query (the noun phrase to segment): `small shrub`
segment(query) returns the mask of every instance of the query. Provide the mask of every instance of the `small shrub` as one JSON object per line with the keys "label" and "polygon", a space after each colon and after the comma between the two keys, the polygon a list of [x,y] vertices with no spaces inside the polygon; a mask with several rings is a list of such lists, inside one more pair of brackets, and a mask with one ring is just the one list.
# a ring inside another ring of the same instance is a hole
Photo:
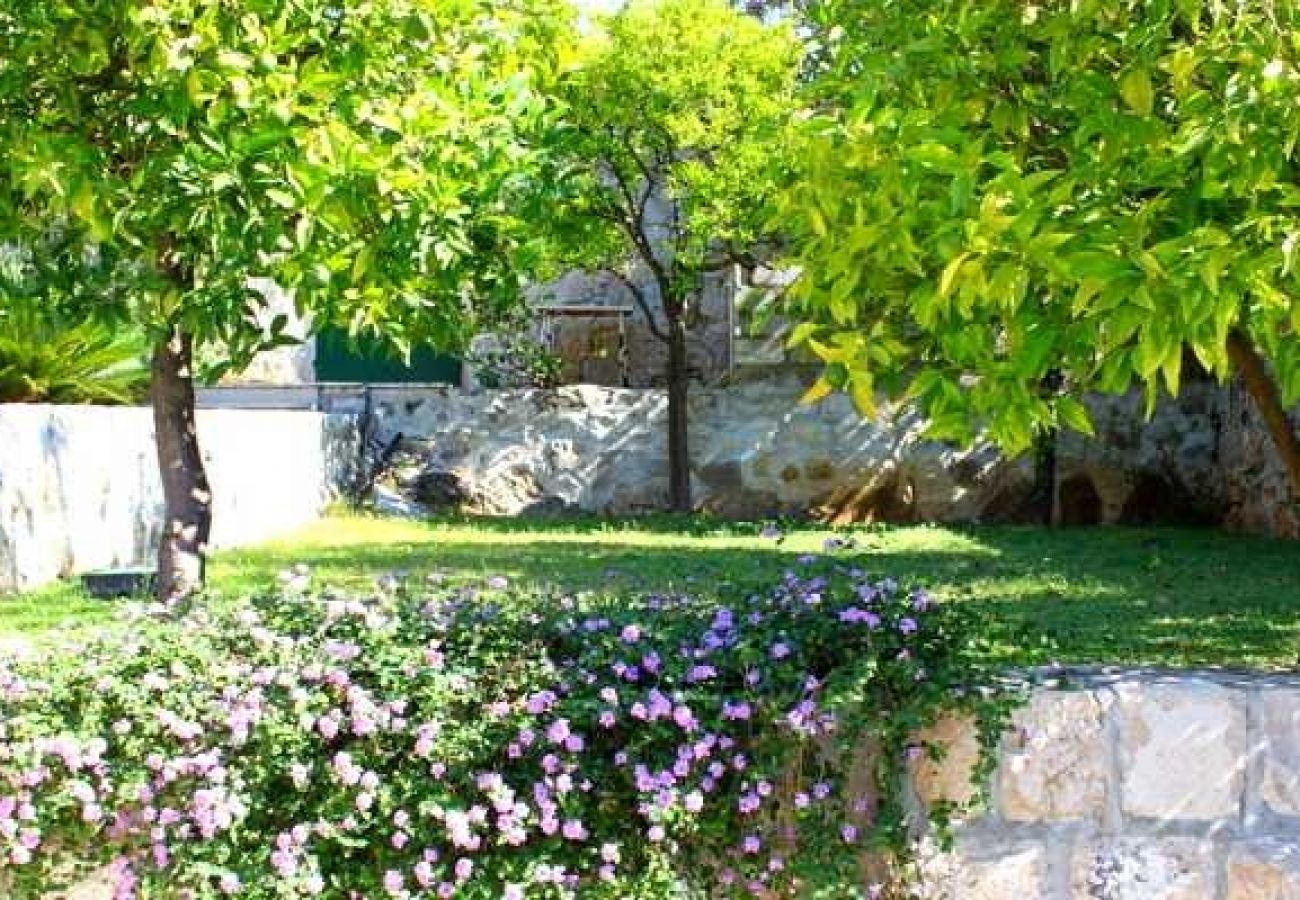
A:
{"label": "small shrub", "polygon": [[141,335],[121,332],[96,322],[68,323],[38,309],[16,305],[0,313],[0,403],[129,404],[140,401],[146,395],[149,379],[144,341]]}
{"label": "small shrub", "polygon": [[13,895],[33,897],[70,877],[70,868],[112,863],[119,897],[657,898],[671,896],[856,896],[864,861],[889,859],[907,840],[898,774],[912,734],[947,708],[965,706],[996,717],[1000,706],[964,689],[977,674],[966,663],[973,632],[959,611],[858,570],[804,560],[769,591],[726,606],[682,597],[538,596],[515,592],[499,577],[476,589],[387,584],[367,600],[336,597],[292,583],[272,596],[185,610],[153,611],[120,636],[101,638],[56,662],[0,672],[0,843]]}

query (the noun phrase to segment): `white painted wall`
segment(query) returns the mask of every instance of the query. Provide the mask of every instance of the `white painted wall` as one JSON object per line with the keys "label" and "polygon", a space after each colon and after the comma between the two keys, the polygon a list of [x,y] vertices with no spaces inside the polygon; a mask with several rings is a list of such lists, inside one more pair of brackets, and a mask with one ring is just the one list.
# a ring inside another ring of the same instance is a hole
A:
{"label": "white painted wall", "polygon": [[[151,559],[162,521],[162,494],[156,467],[151,411],[147,408],[29,405],[0,405],[0,591],[29,589],[60,577],[99,568],[140,563]],[[303,411],[219,409],[198,411],[200,437],[214,493],[214,547],[232,547],[258,543],[315,520],[349,476],[356,457],[353,417]]]}

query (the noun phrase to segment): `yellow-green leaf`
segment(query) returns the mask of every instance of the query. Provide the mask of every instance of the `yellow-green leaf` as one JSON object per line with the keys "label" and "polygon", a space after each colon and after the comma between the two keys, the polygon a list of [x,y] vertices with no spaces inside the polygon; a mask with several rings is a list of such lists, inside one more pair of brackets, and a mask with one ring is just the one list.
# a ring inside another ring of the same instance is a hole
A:
{"label": "yellow-green leaf", "polygon": [[804,394],[800,400],[800,405],[812,405],[822,400],[833,392],[833,387],[824,375],[818,379]]}
{"label": "yellow-green leaf", "polygon": [[855,408],[862,417],[869,419],[874,419],[877,412],[874,384],[873,380],[869,373],[859,372],[854,374],[849,387],[849,394]]}
{"label": "yellow-green leaf", "polygon": [[967,252],[961,254],[949,262],[942,273],[939,284],[939,296],[944,297],[949,296],[953,289],[958,275],[962,267],[969,258],[971,254]]}
{"label": "yellow-green leaf", "polygon": [[1090,415],[1083,403],[1073,397],[1066,396],[1058,399],[1056,410],[1061,425],[1089,436],[1094,436],[1094,429]]}
{"label": "yellow-green leaf", "polygon": [[1138,68],[1131,70],[1123,76],[1120,82],[1120,94],[1131,110],[1141,116],[1149,116],[1153,113],[1155,96],[1154,89],[1149,75],[1145,69]]}

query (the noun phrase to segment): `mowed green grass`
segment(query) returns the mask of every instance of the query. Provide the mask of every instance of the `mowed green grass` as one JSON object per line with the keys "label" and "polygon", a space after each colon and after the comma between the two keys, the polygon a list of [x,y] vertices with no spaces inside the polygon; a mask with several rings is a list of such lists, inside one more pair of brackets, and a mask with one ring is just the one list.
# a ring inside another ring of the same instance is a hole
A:
{"label": "mowed green grass", "polygon": [[[210,570],[213,587],[224,596],[269,589],[278,573],[300,562],[310,565],[317,583],[352,591],[370,591],[377,577],[398,572],[420,580],[435,572],[455,583],[502,574],[519,584],[564,591],[682,591],[725,598],[742,597],[773,582],[803,554],[820,552],[827,536],[853,537],[856,547],[835,557],[876,573],[927,586],[943,599],[970,604],[996,639],[995,655],[1010,664],[1099,663],[1294,669],[1300,662],[1300,544],[1193,529],[1125,528],[1049,530],[1029,527],[824,529],[813,526],[789,526],[780,542],[760,535],[760,527],[689,519],[519,521],[478,519],[420,522],[347,515],[332,517],[265,547],[216,554]],[[114,604],[89,600],[68,584],[0,601],[0,636],[19,634],[36,638],[111,621]]]}

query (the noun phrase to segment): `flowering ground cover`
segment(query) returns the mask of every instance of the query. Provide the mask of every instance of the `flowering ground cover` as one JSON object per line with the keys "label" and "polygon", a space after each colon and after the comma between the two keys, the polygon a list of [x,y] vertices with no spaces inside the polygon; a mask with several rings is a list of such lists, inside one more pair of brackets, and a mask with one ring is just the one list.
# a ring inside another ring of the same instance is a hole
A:
{"label": "flowering ground cover", "polygon": [[132,622],[44,660],[0,665],[0,886],[7,896],[35,898],[84,871],[108,863],[117,900],[133,898],[488,898],[889,897],[908,834],[898,772],[908,757],[927,752],[913,736],[946,709],[969,709],[996,735],[1008,704],[983,660],[978,623],[964,604],[938,604],[927,592],[866,571],[844,541],[831,541],[828,555],[800,554],[763,588],[695,595],[676,591],[544,592],[497,574],[451,586],[443,578],[385,576],[363,593],[318,590],[303,567],[246,600],[141,611]]}
{"label": "flowering ground cover", "polygon": [[[263,549],[218,553],[211,568],[215,586],[227,594],[263,587],[275,573],[302,561],[311,564],[320,581],[366,590],[383,574],[406,570],[421,577],[435,572],[453,584],[503,574],[517,584],[608,592],[686,590],[699,597],[715,597],[773,581],[802,553],[819,552],[827,538],[852,540],[863,565],[877,572],[926,584],[938,598],[964,601],[978,611],[992,640],[990,651],[1008,663],[1091,662],[1293,668],[1300,654],[1300,556],[1293,543],[1192,529],[1136,528],[1046,530],[1034,528],[869,528],[832,532],[812,526],[763,531],[765,527],[668,518],[621,522],[593,520],[527,521],[481,520],[422,523],[338,515]],[[66,622],[100,624],[113,609],[62,586],[0,601],[0,638],[65,630]]]}

